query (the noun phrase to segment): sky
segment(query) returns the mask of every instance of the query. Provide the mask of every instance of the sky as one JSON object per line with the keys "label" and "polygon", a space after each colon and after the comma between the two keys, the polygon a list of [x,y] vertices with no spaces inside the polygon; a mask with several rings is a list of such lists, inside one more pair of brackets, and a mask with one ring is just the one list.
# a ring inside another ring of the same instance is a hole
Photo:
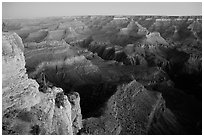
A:
{"label": "sky", "polygon": [[102,3],[96,2],[97,3],[91,2],[75,2],[77,3],[71,2],[28,2],[3,2],[2,5],[2,15],[3,19],[10,18],[14,19],[25,18],[47,17],[52,16],[65,16],[88,15],[169,15],[174,16],[176,15],[181,16],[202,15],[202,3],[200,2],[124,2],[106,2]]}

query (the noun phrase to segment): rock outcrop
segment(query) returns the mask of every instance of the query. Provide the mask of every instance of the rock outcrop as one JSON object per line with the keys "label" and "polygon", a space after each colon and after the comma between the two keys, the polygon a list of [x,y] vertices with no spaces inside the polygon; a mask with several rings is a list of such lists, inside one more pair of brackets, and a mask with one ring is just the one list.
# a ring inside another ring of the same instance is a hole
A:
{"label": "rock outcrop", "polygon": [[176,120],[176,118],[172,112],[165,106],[165,102],[161,95],[161,93],[147,90],[139,83],[135,81],[133,81],[128,84],[126,84],[119,86],[116,92],[108,101],[104,109],[104,113],[99,117],[93,117],[83,120],[83,124],[84,128],[81,130],[81,134],[95,134],[93,135],[100,134],[119,134],[123,135],[132,134],[182,134],[182,128]]}
{"label": "rock outcrop", "polygon": [[168,46],[168,44],[165,40],[165,39],[161,37],[159,32],[153,32],[148,34],[147,33],[145,43],[147,44],[154,45],[161,44],[167,46]]}
{"label": "rock outcrop", "polygon": [[78,94],[74,92],[68,96],[64,95],[63,90],[60,88],[53,87],[51,88],[48,87],[44,93],[38,91],[39,85],[35,80],[29,79],[26,73],[25,65],[25,61],[23,52],[24,48],[22,41],[18,35],[14,33],[3,33],[2,56],[2,65],[3,67],[2,82],[2,132],[4,134],[12,134],[23,135],[34,134],[32,135],[41,134],[76,134],[82,126],[81,119],[82,119],[80,107],[79,103],[80,99]]}
{"label": "rock outcrop", "polygon": [[123,62],[121,63],[127,64],[128,57],[124,50],[123,51],[123,47],[115,45],[110,44],[110,43],[97,42],[93,41],[95,42],[90,43],[88,49],[90,51],[94,53],[97,53],[98,56],[105,60],[114,60],[118,62]]}

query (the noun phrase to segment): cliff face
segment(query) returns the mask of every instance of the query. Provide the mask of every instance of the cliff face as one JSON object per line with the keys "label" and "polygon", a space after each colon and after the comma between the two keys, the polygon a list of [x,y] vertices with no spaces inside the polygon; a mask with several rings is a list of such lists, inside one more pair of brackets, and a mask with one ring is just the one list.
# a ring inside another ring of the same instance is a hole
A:
{"label": "cliff face", "polygon": [[[22,109],[26,108],[30,109],[30,107],[40,102],[40,95],[38,91],[38,86],[37,82],[31,79],[28,79],[26,72],[25,65],[25,61],[23,53],[24,48],[21,40],[16,33],[12,34],[6,33],[7,34],[3,34],[2,53],[2,82],[3,108],[3,112],[7,109],[11,107],[21,107]],[[19,97],[21,97],[21,100],[19,100]],[[29,98],[29,104],[27,101]]]}
{"label": "cliff face", "polygon": [[26,73],[25,65],[25,61],[23,52],[24,48],[22,41],[17,34],[13,33],[3,33],[2,56],[2,103],[2,118],[3,116],[2,123],[3,134],[76,134],[82,126],[81,121],[81,112],[79,103],[80,101],[79,95],[77,93],[73,93],[67,96],[63,94],[63,89],[54,87],[50,88],[47,88],[45,93],[39,92],[39,85],[35,80],[29,79]]}

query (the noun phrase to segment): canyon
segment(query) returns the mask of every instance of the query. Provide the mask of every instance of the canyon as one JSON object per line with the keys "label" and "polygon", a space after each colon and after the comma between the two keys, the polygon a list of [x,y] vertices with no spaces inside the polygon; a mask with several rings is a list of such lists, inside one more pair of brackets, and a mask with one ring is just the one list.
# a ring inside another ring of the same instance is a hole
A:
{"label": "canyon", "polygon": [[177,17],[173,17],[168,20],[158,20],[169,17],[157,16],[127,16],[117,18],[113,16],[75,16],[71,17],[55,17],[35,19],[3,19],[2,30],[2,134],[39,135],[153,135],[177,135],[198,134],[202,134],[202,39],[202,21],[200,16],[196,17],[192,16]]}

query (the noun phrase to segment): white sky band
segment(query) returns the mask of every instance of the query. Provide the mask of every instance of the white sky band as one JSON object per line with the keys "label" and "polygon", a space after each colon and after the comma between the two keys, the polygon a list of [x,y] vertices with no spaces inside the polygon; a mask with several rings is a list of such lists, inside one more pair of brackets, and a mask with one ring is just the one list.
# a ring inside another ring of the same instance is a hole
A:
{"label": "white sky band", "polygon": [[98,2],[94,3],[95,2],[3,2],[2,5],[2,11],[3,19],[6,18],[33,18],[38,17],[61,16],[66,16],[89,15],[160,15],[167,16],[165,15],[176,16],[195,16],[202,15],[202,3],[200,2],[106,2],[102,3]]}

